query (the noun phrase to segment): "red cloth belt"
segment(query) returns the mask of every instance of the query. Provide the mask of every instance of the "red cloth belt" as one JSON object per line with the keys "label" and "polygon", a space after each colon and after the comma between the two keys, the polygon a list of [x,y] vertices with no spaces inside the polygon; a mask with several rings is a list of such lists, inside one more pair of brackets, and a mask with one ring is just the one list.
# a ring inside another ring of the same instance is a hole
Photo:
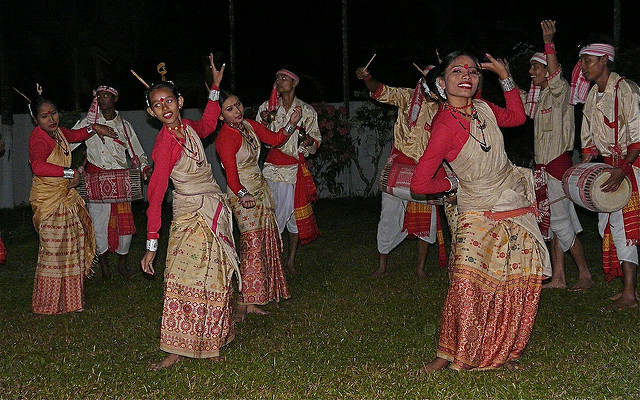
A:
{"label": "red cloth belt", "polygon": [[294,197],[294,215],[297,225],[300,245],[304,245],[312,242],[321,235],[314,217],[311,203],[317,200],[317,189],[305,161],[304,156],[300,153],[298,159],[284,153],[278,149],[273,148],[269,151],[266,162],[276,165],[298,165]]}
{"label": "red cloth belt", "polygon": [[572,161],[569,152],[564,152],[547,164],[536,164],[534,173],[535,181],[535,189],[537,209],[539,219],[538,224],[542,234],[545,238],[549,237],[550,221],[550,204],[548,196],[548,188],[546,178],[543,172],[547,172],[553,177],[561,181],[565,172],[572,166]]}
{"label": "red cloth belt", "polygon": [[542,164],[536,164],[536,169],[538,169],[538,166],[545,166],[545,170],[552,176],[556,179],[562,181],[563,176],[566,171],[573,165],[570,154],[569,152],[564,152],[557,157],[546,165]]}
{"label": "red cloth belt", "polygon": [[[632,192],[631,197],[628,203],[622,208],[623,220],[627,245],[636,246],[640,241],[640,197],[638,193],[638,186],[632,169],[627,173],[627,177],[631,180]],[[621,266],[611,232],[609,219],[604,231],[602,246],[603,260],[603,267],[605,274],[605,278],[608,282],[617,277],[622,277],[622,270]],[[615,161],[613,157],[604,157],[604,162],[609,165],[613,165]],[[639,167],[640,160],[636,159],[633,165]]]}

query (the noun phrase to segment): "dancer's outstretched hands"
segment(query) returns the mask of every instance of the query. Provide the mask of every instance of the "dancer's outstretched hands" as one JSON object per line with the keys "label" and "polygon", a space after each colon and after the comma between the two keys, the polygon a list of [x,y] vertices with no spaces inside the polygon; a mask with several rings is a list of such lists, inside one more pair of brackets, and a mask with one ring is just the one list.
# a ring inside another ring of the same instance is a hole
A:
{"label": "dancer's outstretched hands", "polygon": [[553,39],[555,35],[556,31],[556,21],[550,20],[544,20],[541,22],[541,26],[543,35],[543,41],[545,44],[548,43],[553,43]]}
{"label": "dancer's outstretched hands", "polygon": [[356,71],[356,77],[361,80],[365,79],[371,73],[364,67],[358,67],[358,68]]}
{"label": "dancer's outstretched hands", "polygon": [[509,78],[508,64],[505,60],[493,58],[489,53],[486,53],[486,57],[488,62],[481,63],[482,70],[487,70],[491,71],[495,73],[503,80]]}
{"label": "dancer's outstretched hands", "polygon": [[226,65],[224,64],[223,63],[219,71],[214,64],[213,54],[211,53],[210,52],[209,58],[210,62],[210,66],[212,73],[212,79],[213,85],[217,86],[219,89],[223,76],[224,70]]}

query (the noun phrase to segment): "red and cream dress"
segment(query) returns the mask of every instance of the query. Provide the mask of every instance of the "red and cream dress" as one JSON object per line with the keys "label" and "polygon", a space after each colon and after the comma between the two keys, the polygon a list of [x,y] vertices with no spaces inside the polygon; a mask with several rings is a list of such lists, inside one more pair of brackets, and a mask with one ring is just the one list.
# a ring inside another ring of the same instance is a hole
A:
{"label": "red and cream dress", "polygon": [[200,139],[209,135],[214,131],[220,111],[218,101],[208,101],[202,119],[198,121],[183,119],[185,138],[179,138],[165,127],[160,130],[152,154],[155,168],[148,189],[149,206],[147,212],[147,239],[157,239],[161,221],[162,203],[170,177],[173,183],[173,219],[170,227],[164,276],[165,280],[164,303],[162,314],[160,348],[167,352],[194,358],[210,358],[219,356],[219,349],[234,338],[234,323],[232,309],[232,277],[238,266],[232,232],[232,214],[225,195],[215,181]]}
{"label": "red and cream dress", "polygon": [[[514,166],[507,158],[500,128],[521,125],[526,117],[517,89],[505,93],[507,108],[503,109],[482,100],[472,100],[479,117],[479,124],[486,124],[484,134],[474,120],[471,124],[453,111],[442,108],[434,118],[431,137],[425,153],[419,162],[411,184],[412,192],[431,194],[451,190],[450,180],[433,178],[443,159],[448,160],[459,180],[457,196],[459,216],[455,241],[455,255],[450,272],[450,285],[443,309],[437,356],[450,361],[453,369],[493,369],[518,358],[528,342],[533,326],[540,297],[542,274],[551,274],[549,255],[536,221],[534,203],[533,176],[531,170]],[[491,148],[484,152],[479,143],[484,141]],[[476,142],[469,132],[481,141]]]}
{"label": "red and cream dress", "polygon": [[[228,196],[242,236],[241,253],[241,266],[242,288],[239,303],[262,305],[281,298],[289,298],[290,294],[282,268],[281,257],[281,240],[275,216],[274,201],[266,181],[258,165],[261,142],[274,146],[283,143],[289,138],[282,129],[276,134],[255,121],[245,119],[242,123],[245,129],[243,133],[225,123],[216,140],[215,145],[226,174]],[[251,208],[243,208],[236,194],[244,187],[254,197],[256,205]]]}
{"label": "red and cream dress", "polygon": [[33,174],[30,201],[33,211],[33,223],[40,239],[38,259],[35,275],[32,303],[32,312],[40,314],[58,314],[81,310],[85,307],[83,290],[84,276],[89,273],[95,254],[95,243],[93,226],[84,202],[75,189],[69,188],[69,180],[63,177],[64,169],[71,166],[71,154],[69,142],[80,142],[90,137],[85,128],[72,130],[61,127],[56,131],[54,139],[39,127],[35,127],[29,139],[29,159]]}

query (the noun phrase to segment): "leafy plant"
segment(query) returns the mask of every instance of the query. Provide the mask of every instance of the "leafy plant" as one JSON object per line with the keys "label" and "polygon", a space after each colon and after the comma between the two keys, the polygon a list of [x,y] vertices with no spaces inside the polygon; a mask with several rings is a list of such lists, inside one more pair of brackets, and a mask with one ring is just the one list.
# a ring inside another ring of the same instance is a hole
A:
{"label": "leafy plant", "polygon": [[351,125],[346,116],[346,111],[345,107],[337,107],[324,102],[319,103],[314,103],[313,106],[318,115],[318,123],[322,138],[322,143],[315,155],[311,160],[310,166],[313,176],[320,180],[319,187],[325,187],[334,196],[340,195],[344,190],[344,184],[337,181],[337,177],[350,165],[353,153],[358,153],[350,133],[351,129]]}
{"label": "leafy plant", "polygon": [[386,147],[393,139],[393,127],[397,112],[396,108],[375,102],[368,98],[357,111],[352,119],[352,123],[359,134],[354,140],[357,144],[356,149],[361,149],[366,150],[365,159],[370,161],[374,171],[368,176],[357,152],[351,156],[356,167],[359,176],[366,186],[363,192],[363,196],[370,196],[376,183],[378,182],[380,161]]}
{"label": "leafy plant", "polygon": [[[325,187],[334,197],[342,194],[344,190],[344,184],[338,181],[339,175],[353,162],[360,178],[366,184],[362,196],[370,196],[379,176],[379,163],[386,146],[392,139],[393,125],[396,113],[394,108],[381,105],[366,99],[351,120],[347,120],[345,107],[337,107],[323,102],[313,104],[318,114],[318,123],[323,139],[322,144],[312,161],[311,168],[314,176],[320,180],[319,187]],[[374,167],[372,172],[363,164],[369,160]],[[363,155],[365,162],[361,159],[361,150],[367,153]]]}

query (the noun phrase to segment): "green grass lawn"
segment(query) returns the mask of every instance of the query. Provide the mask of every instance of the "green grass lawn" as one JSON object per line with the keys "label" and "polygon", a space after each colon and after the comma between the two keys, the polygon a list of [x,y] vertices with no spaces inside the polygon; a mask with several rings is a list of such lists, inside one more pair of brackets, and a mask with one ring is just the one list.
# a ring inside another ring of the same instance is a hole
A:
{"label": "green grass lawn", "polygon": [[[604,282],[601,264],[600,242],[594,214],[579,213],[586,231],[580,235],[596,284],[587,292],[570,293],[564,290],[544,290],[532,338],[521,360],[524,371],[457,372],[449,369],[428,377],[416,375],[421,365],[435,356],[442,304],[447,290],[447,271],[436,268],[436,251],[430,251],[428,264],[433,272],[429,279],[418,280],[414,273],[416,258],[416,240],[406,240],[390,255],[389,274],[375,280],[366,277],[377,266],[376,235],[380,201],[375,199],[322,200],[314,207],[323,238],[299,250],[298,274],[288,278],[292,298],[266,307],[270,316],[250,315],[245,322],[236,325],[236,339],[223,350],[227,361],[192,360],[158,372],[149,371],[148,366],[166,355],[159,350],[159,327],[161,317],[164,261],[169,215],[165,215],[155,279],[145,279],[140,272],[129,282],[115,274],[111,281],[102,281],[99,272],[85,283],[86,311],[57,316],[38,316],[31,313],[30,306],[38,244],[29,209],[0,210],[0,228],[9,252],[7,263],[0,266],[0,398],[150,398],[198,399],[203,398],[332,398],[529,399],[640,398],[640,315],[638,309],[615,312],[604,309],[610,295],[621,289],[620,281]],[[139,234],[134,237],[129,263],[138,266],[144,250],[145,228],[144,206],[137,203],[134,207]],[[577,280],[576,267],[568,255],[566,263],[568,285]]]}

